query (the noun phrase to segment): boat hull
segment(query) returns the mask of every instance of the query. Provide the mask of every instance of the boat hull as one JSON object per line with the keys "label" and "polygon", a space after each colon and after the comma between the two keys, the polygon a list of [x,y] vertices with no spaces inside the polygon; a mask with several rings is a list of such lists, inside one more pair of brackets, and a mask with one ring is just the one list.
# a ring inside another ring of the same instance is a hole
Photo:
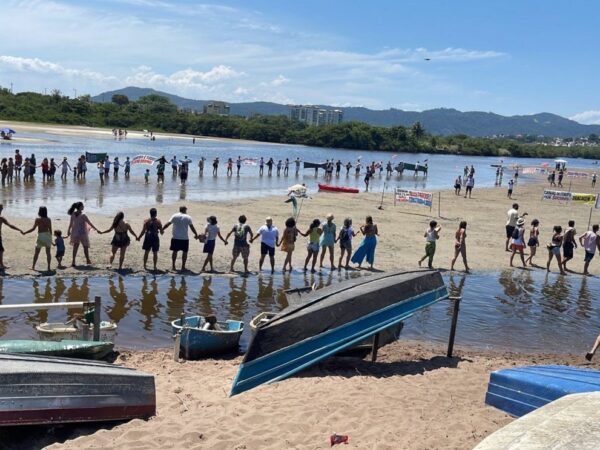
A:
{"label": "boat hull", "polygon": [[243,332],[243,322],[231,320],[223,322],[217,322],[222,330],[203,330],[204,318],[200,316],[194,316],[185,318],[185,326],[181,327],[181,320],[179,319],[172,322],[172,327],[174,334],[180,333],[180,355],[186,359],[195,359],[217,355],[238,350],[241,336]]}
{"label": "boat hull", "polygon": [[600,371],[559,365],[547,365],[545,366],[530,366],[499,370],[491,373],[485,400],[486,404],[493,406],[514,417],[520,417],[548,403],[568,394],[587,392],[600,391]]}
{"label": "boat hull", "polygon": [[[49,341],[74,340],[81,340],[88,341],[93,339],[93,325],[76,327],[72,324],[52,323],[43,323],[36,327],[40,340]],[[100,341],[109,342],[114,342],[116,337],[117,325],[111,322],[102,321],[100,325]]]}
{"label": "boat hull", "polygon": [[345,193],[359,193],[359,189],[350,187],[330,185],[319,183],[318,186],[320,191],[332,192]]}
{"label": "boat hull", "polygon": [[0,359],[0,426],[47,424],[127,420],[135,418],[148,418],[154,415],[156,411],[155,389],[153,376],[131,369],[105,363],[50,357],[1,354]]}
{"label": "boat hull", "polygon": [[53,341],[19,340],[2,340],[0,343],[0,353],[18,353],[48,356],[54,356],[89,359],[100,359],[112,352],[114,346],[112,342],[71,340]]}
{"label": "boat hull", "polygon": [[438,271],[419,271],[407,273],[386,275],[365,280],[355,280],[319,290],[308,296],[306,304],[297,307],[287,308],[267,324],[258,328],[238,372],[231,391],[234,395],[264,383],[281,380],[347,348],[351,347],[408,318],[416,311],[431,305],[447,297],[448,292]]}

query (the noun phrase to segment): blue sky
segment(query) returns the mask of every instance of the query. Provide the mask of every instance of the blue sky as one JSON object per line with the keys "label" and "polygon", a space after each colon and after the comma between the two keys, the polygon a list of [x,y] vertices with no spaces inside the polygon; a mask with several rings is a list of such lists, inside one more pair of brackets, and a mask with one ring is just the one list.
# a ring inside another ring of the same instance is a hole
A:
{"label": "blue sky", "polygon": [[597,21],[600,16],[600,2],[516,0],[494,1],[353,1],[274,1],[221,1],[217,3],[162,0],[42,1],[36,0],[4,1],[4,11],[10,11],[0,28],[0,85],[19,91],[60,89],[65,95],[93,94],[130,85],[153,88],[196,99],[215,99],[233,102],[265,100],[276,102],[421,110],[439,107],[496,112],[507,115],[552,112],[586,123],[600,123],[600,88]]}

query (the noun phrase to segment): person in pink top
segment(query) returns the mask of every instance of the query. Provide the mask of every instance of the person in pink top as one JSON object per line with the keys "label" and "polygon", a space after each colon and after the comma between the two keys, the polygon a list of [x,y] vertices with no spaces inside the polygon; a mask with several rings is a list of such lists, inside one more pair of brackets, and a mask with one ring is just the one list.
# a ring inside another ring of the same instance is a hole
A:
{"label": "person in pink top", "polygon": [[75,267],[77,254],[80,244],[83,248],[86,259],[86,263],[91,266],[92,262],[89,255],[90,240],[89,242],[89,230],[93,228],[96,232],[100,232],[91,222],[85,213],[83,212],[84,206],[82,202],[74,202],[67,212],[71,216],[66,237],[70,237],[70,242],[73,247],[72,262],[72,266]]}

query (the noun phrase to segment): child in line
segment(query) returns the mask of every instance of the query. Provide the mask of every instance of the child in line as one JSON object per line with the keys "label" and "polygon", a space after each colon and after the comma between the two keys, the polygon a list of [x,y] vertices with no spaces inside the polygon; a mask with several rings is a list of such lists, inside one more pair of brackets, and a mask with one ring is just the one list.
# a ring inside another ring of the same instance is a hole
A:
{"label": "child in line", "polygon": [[62,260],[65,254],[65,246],[64,241],[61,230],[54,230],[54,234],[55,240],[53,244],[56,248],[56,254],[55,256],[58,263],[58,268],[61,269],[65,267],[62,264]]}
{"label": "child in line", "polygon": [[150,171],[151,170],[147,169],[146,170],[144,174],[145,184],[148,184],[149,183]]}

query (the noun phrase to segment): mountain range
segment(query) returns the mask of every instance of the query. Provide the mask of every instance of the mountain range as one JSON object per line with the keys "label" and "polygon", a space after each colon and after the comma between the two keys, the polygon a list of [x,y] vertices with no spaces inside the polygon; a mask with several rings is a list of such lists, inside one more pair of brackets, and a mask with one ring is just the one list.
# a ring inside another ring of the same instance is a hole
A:
{"label": "mountain range", "polygon": [[[342,109],[344,113],[344,121],[360,121],[371,125],[387,127],[397,125],[410,126],[416,122],[420,122],[427,132],[436,135],[464,134],[477,137],[499,135],[525,135],[557,137],[581,137],[600,133],[600,125],[585,125],[552,113],[541,113],[530,115],[505,116],[489,112],[473,111],[463,112],[450,108],[438,108],[419,112],[415,111],[406,111],[392,108],[387,110],[374,110],[362,107],[335,107],[324,105],[318,105],[324,108]],[[196,111],[202,111],[204,105],[210,100],[194,100],[148,88],[128,87],[121,89],[104,92],[91,98],[94,102],[110,102],[114,94],[126,95],[130,100],[136,100],[143,96],[153,94],[166,97],[180,108]],[[242,116],[261,115],[288,115],[289,106],[270,102],[228,103],[230,107],[230,114]]]}

